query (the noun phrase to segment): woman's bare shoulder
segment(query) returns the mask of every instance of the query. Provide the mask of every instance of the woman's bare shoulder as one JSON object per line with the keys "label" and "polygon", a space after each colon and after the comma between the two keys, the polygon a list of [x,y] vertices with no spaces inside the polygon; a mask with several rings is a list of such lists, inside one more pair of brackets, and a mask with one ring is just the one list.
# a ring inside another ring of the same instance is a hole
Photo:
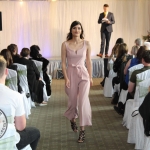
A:
{"label": "woman's bare shoulder", "polygon": [[90,42],[86,40],[84,40],[86,45],[89,46],[90,46]]}
{"label": "woman's bare shoulder", "polygon": [[87,40],[84,40],[87,46],[88,45],[91,43]]}
{"label": "woman's bare shoulder", "polygon": [[61,44],[64,45],[68,42],[66,41],[65,41]]}

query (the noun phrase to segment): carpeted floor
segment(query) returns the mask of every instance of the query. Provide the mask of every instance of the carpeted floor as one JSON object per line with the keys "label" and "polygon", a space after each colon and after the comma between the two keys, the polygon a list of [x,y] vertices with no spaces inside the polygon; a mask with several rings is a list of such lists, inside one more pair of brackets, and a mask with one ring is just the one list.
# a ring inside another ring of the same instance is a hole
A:
{"label": "carpeted floor", "polygon": [[102,88],[99,83],[102,79],[96,78],[94,80],[94,84],[91,88],[90,93],[90,99],[92,110],[92,120],[93,126],[90,127],[86,127],[86,138],[85,142],[81,144],[77,143],[78,133],[75,133],[71,130],[70,123],[63,115],[67,107],[67,97],[64,91],[64,79],[58,80],[53,80],[52,85],[52,95],[48,103],[48,106],[42,107],[37,106],[36,108],[32,108],[32,113],[27,121],[27,126],[33,126],[39,129],[41,133],[41,137],[38,146],[37,150],[133,150],[135,145],[127,144],[127,138],[128,130],[122,126],[122,117],[117,114],[113,109],[113,107],[110,103],[111,98],[104,98]]}

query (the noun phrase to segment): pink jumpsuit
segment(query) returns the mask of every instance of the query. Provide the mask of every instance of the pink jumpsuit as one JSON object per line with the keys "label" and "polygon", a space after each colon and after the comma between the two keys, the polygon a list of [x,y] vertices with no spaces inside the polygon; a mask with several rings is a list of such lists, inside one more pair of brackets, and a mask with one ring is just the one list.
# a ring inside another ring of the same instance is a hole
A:
{"label": "pink jumpsuit", "polygon": [[91,118],[91,108],[89,99],[90,81],[88,72],[85,66],[85,62],[87,49],[86,43],[84,40],[84,46],[80,49],[75,52],[68,47],[67,43],[66,42],[67,58],[67,74],[68,78],[70,81],[70,88],[65,87],[66,94],[67,94],[69,98],[68,103],[68,108],[64,115],[70,120],[71,120],[74,118],[78,118],[78,110],[79,112],[79,116],[80,126],[88,126],[92,125]]}

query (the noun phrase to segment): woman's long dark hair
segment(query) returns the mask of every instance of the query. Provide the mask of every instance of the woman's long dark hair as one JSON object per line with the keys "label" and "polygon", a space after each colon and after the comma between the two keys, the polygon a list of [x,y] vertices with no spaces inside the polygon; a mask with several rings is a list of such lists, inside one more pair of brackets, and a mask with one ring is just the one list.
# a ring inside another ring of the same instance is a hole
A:
{"label": "woman's long dark hair", "polygon": [[67,41],[72,39],[72,28],[77,25],[80,25],[81,27],[81,31],[80,38],[83,39],[84,39],[84,33],[83,28],[80,22],[79,21],[76,21],[72,22],[72,23],[70,27],[70,31],[67,35]]}
{"label": "woman's long dark hair", "polygon": [[119,38],[116,40],[116,44],[120,44],[125,42],[124,41],[123,38]]}
{"label": "woman's long dark hair", "polygon": [[12,56],[9,50],[5,49],[3,49],[0,54],[4,57],[7,63],[7,67],[13,64],[13,61]]}
{"label": "woman's long dark hair", "polygon": [[12,44],[10,44],[7,48],[11,53],[12,56],[15,55],[13,54],[15,50],[15,46]]}
{"label": "woman's long dark hair", "polygon": [[127,55],[128,51],[127,44],[126,43],[122,43],[122,45],[121,43],[118,49],[117,59],[118,58],[122,58],[126,53]]}
{"label": "woman's long dark hair", "polygon": [[30,56],[34,59],[35,58],[39,58],[39,50],[40,50],[38,46],[36,45],[32,45],[30,48]]}
{"label": "woman's long dark hair", "polygon": [[144,53],[146,49],[145,46],[140,46],[140,47],[137,52],[137,55],[136,56],[140,63],[142,62],[143,53]]}

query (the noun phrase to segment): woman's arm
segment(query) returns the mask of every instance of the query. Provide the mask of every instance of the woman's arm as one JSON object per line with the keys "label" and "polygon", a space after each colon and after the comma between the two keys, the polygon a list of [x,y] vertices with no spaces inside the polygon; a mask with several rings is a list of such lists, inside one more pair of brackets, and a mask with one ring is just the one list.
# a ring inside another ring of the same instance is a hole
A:
{"label": "woman's arm", "polygon": [[129,65],[130,67],[131,60],[131,58],[127,63],[124,69],[124,75],[126,75],[128,71]]}
{"label": "woman's arm", "polygon": [[91,47],[89,42],[87,40],[86,44],[87,42],[87,47],[86,60],[87,69],[89,74],[90,79],[90,83],[92,87],[93,82],[92,77],[92,71],[91,58]]}
{"label": "woman's arm", "polygon": [[66,68],[66,49],[65,42],[63,42],[61,48],[61,55],[62,69],[65,80],[65,83],[68,88],[70,88],[70,82],[67,75]]}

